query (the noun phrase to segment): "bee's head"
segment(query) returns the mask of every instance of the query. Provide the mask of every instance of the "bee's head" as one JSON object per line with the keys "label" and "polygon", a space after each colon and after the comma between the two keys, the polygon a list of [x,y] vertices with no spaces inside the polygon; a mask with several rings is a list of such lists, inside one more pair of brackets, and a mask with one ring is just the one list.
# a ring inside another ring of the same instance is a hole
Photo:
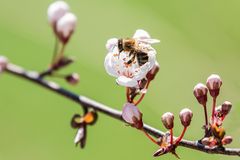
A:
{"label": "bee's head", "polygon": [[133,49],[135,44],[135,40],[133,39],[128,38],[124,40],[123,43],[123,47],[125,50],[129,50]]}

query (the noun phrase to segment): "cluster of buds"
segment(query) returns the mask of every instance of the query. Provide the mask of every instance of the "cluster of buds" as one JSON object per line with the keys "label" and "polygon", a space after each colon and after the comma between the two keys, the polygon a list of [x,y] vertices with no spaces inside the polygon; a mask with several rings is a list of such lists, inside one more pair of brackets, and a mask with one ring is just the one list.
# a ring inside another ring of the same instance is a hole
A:
{"label": "cluster of buds", "polygon": [[[202,144],[211,148],[216,147],[221,147],[232,142],[232,140],[231,136],[225,136],[225,130],[222,126],[224,120],[226,116],[230,111],[232,106],[231,102],[226,101],[221,105],[217,107],[216,106],[217,101],[216,101],[218,96],[220,92],[220,88],[222,84],[222,81],[219,75],[213,74],[208,77],[208,78],[206,82],[206,87],[205,85],[200,83],[195,86],[193,91],[194,95],[200,104],[204,107],[205,121],[204,130],[205,128],[205,135],[203,139],[201,141]],[[210,120],[210,124],[208,121],[207,110],[207,105],[206,107],[207,102],[207,98],[208,90],[213,100],[212,105],[212,112]]]}
{"label": "cluster of buds", "polygon": [[[76,85],[79,81],[79,75],[76,73],[68,74],[64,75],[60,74],[57,74],[56,71],[73,63],[74,61],[73,59],[68,57],[64,57],[64,50],[65,46],[69,40],[74,31],[75,31],[77,20],[76,16],[72,13],[70,12],[70,8],[68,4],[66,2],[62,1],[55,1],[49,5],[47,12],[48,16],[48,20],[51,26],[56,37],[56,41],[52,60],[50,67],[45,71],[41,73],[40,73],[39,77],[42,78],[45,76],[50,75],[54,77],[64,78],[68,83],[72,85]],[[59,42],[60,43],[62,44],[62,48],[60,50],[58,46]]]}
{"label": "cluster of buds", "polygon": [[[76,27],[77,22],[77,18],[74,14],[70,12],[70,9],[67,3],[63,1],[56,1],[49,5],[47,13],[48,15],[48,20],[51,26],[56,37],[56,39],[53,56],[51,64],[51,68],[53,68],[56,66],[58,66],[61,60],[64,59],[64,52],[65,46],[69,40],[71,36],[74,32]],[[58,52],[58,43],[61,42],[62,46],[60,50]]]}
{"label": "cluster of buds", "polygon": [[91,109],[89,111],[84,114],[84,116],[78,115],[80,114],[76,114],[72,117],[71,124],[72,128],[77,129],[77,131],[74,141],[77,147],[78,143],[80,147],[83,148],[85,147],[87,134],[87,125],[92,125],[96,123],[97,119],[97,114],[95,110]]}
{"label": "cluster of buds", "polygon": [[68,10],[70,10],[69,6],[66,2],[62,1],[56,1],[49,5],[48,10],[48,20],[53,29],[53,30],[55,34],[63,44],[66,44],[74,31],[76,26],[77,19],[75,15]]}
{"label": "cluster of buds", "polygon": [[193,114],[191,110],[187,108],[185,108],[181,110],[179,114],[179,117],[184,128],[181,134],[178,138],[175,139],[173,135],[174,120],[174,116],[173,113],[167,112],[162,115],[161,119],[163,124],[168,131],[166,132],[164,136],[159,138],[158,143],[160,147],[153,155],[155,157],[163,155],[170,152],[170,153],[174,154],[178,159],[180,157],[176,154],[176,150],[175,150],[179,143],[182,139],[185,133],[191,122],[191,120],[193,116]]}
{"label": "cluster of buds", "polygon": [[[128,38],[122,39],[112,38],[107,41],[106,46],[108,53],[105,58],[104,66],[108,74],[116,78],[116,83],[127,88],[127,101],[136,105],[140,102],[147,91],[150,82],[154,79],[160,68],[158,63],[156,60],[156,51],[151,45],[155,43],[159,43],[160,41],[156,39],[152,39],[146,30],[138,29],[135,33],[132,38]],[[140,101],[133,102],[136,95],[141,95]]]}
{"label": "cluster of buds", "polygon": [[131,126],[137,129],[142,131],[146,134],[148,138],[160,147],[153,155],[155,157],[163,155],[167,153],[171,153],[175,155],[175,156],[179,158],[175,150],[179,143],[182,139],[185,133],[191,122],[191,121],[193,114],[191,110],[187,108],[182,109],[180,113],[179,112],[179,117],[184,128],[181,134],[178,138],[174,138],[173,135],[174,120],[174,116],[172,113],[168,112],[163,114],[161,118],[163,124],[168,131],[166,132],[164,136],[160,137],[157,141],[152,138],[144,129],[143,127],[142,114],[139,110],[134,104],[130,103],[126,103],[123,108],[122,115],[123,120]]}

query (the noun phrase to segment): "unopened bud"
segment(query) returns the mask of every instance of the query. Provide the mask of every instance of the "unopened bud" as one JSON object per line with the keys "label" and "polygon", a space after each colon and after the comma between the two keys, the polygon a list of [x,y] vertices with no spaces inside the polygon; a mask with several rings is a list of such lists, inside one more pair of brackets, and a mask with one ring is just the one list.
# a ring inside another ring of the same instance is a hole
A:
{"label": "unopened bud", "polygon": [[210,143],[210,138],[208,137],[206,137],[202,139],[201,142],[203,145],[208,146],[209,146],[211,142]]}
{"label": "unopened bud", "polygon": [[229,113],[232,107],[232,103],[228,101],[225,101],[222,105],[221,107],[222,111],[223,114],[226,115]]}
{"label": "unopened bud", "polygon": [[48,20],[50,24],[54,27],[54,31],[56,28],[55,29],[57,21],[69,11],[69,7],[67,3],[63,1],[56,1],[54,2],[53,3],[49,5],[47,13],[48,15]]}
{"label": "unopened bud", "polygon": [[133,127],[137,128],[138,129],[142,129],[143,127],[142,117],[142,113],[139,110],[134,104],[130,103],[126,103],[123,108],[122,114],[122,118]]}
{"label": "unopened bud", "polygon": [[160,68],[160,66],[158,62],[156,61],[152,69],[148,72],[146,76],[149,81],[153,80],[157,74]]}
{"label": "unopened bud", "polygon": [[57,24],[56,28],[57,26],[57,32],[59,39],[63,42],[61,43],[66,44],[74,31],[76,26],[77,20],[76,16],[72,13],[66,13],[65,15],[58,20]]}
{"label": "unopened bud", "polygon": [[72,85],[76,85],[79,81],[80,77],[79,79],[79,74],[77,73],[73,73],[71,74],[66,76],[65,78],[68,83]]}
{"label": "unopened bud", "polygon": [[207,94],[208,90],[206,86],[204,84],[200,83],[198,83],[194,88],[193,93],[196,98],[200,104],[204,105],[205,107],[207,100]]}
{"label": "unopened bud", "polygon": [[222,140],[222,144],[225,145],[230,144],[232,141],[233,140],[231,136],[225,136]]}
{"label": "unopened bud", "polygon": [[179,115],[181,122],[184,127],[188,127],[190,125],[193,114],[191,110],[187,108],[183,108],[185,109],[182,109]]}
{"label": "unopened bud", "polygon": [[161,118],[162,122],[166,129],[172,129],[174,126],[174,115],[172,113],[168,112],[167,112],[163,114]]}
{"label": "unopened bud", "polygon": [[217,144],[216,138],[215,140],[213,137],[206,137],[201,140],[201,141],[203,145],[210,147],[215,147]]}
{"label": "unopened bud", "polygon": [[0,56],[0,73],[5,70],[6,67],[8,63],[8,59],[6,57],[2,56]]}
{"label": "unopened bud", "polygon": [[213,74],[209,76],[207,80],[206,84],[209,90],[211,96],[215,98],[219,95],[220,88],[222,84],[222,81],[219,75]]}

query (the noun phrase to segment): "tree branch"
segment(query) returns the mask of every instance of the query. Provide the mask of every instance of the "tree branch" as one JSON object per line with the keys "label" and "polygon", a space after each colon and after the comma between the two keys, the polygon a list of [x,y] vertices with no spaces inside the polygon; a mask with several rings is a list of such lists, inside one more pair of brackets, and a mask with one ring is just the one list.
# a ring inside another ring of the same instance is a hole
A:
{"label": "tree branch", "polygon": [[[21,77],[32,82],[52,91],[69,99],[81,105],[86,109],[87,108],[92,108],[109,116],[118,120],[124,121],[123,120],[121,116],[121,111],[116,110],[111,107],[105,105],[95,101],[87,97],[80,95],[78,95],[61,87],[57,83],[44,80],[40,75],[38,72],[30,71],[28,71],[20,67],[13,64],[9,63],[6,68],[6,71],[11,74]],[[196,141],[183,140],[178,144],[181,146],[199,151],[214,154],[220,154],[227,155],[240,156],[240,148],[219,148],[211,149],[204,146]],[[146,124],[144,124],[144,128],[148,133],[157,138],[158,138],[164,135],[164,132],[163,132],[152,127]]]}

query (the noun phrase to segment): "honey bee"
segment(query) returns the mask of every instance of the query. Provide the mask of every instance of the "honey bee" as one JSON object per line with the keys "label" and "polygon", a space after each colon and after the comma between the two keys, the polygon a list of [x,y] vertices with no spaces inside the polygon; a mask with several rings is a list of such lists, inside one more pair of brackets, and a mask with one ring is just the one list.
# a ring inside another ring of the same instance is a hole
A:
{"label": "honey bee", "polygon": [[118,44],[117,44],[120,54],[122,51],[126,51],[130,53],[129,54],[130,59],[125,63],[128,64],[128,65],[133,63],[136,58],[137,63],[138,61],[139,66],[141,66],[148,62],[149,58],[146,48],[144,51],[139,45],[139,42],[142,42],[148,44],[156,43],[155,39],[146,39],[138,40],[134,38],[126,38],[124,39],[118,39]]}

